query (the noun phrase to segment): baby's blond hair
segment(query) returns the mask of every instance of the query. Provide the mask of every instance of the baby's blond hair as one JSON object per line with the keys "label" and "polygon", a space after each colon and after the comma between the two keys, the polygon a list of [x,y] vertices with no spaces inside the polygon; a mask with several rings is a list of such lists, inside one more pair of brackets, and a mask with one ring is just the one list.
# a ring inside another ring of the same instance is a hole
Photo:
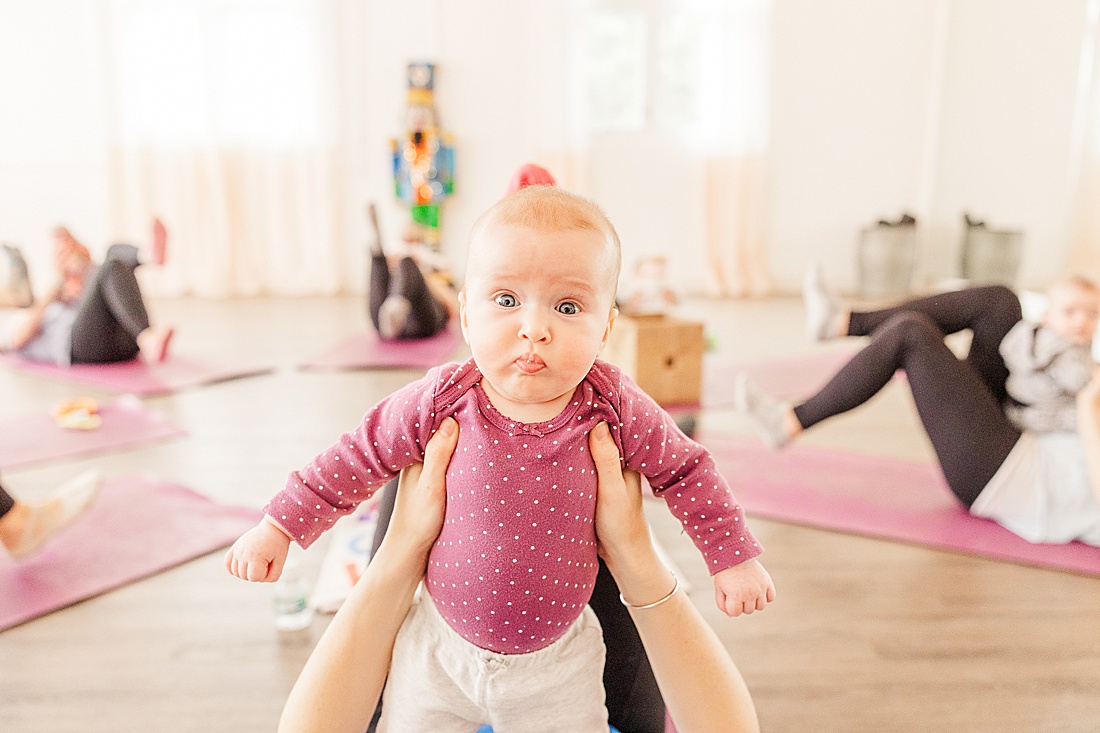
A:
{"label": "baby's blond hair", "polygon": [[475,223],[471,231],[469,253],[473,251],[473,244],[487,227],[492,224],[527,228],[539,233],[549,233],[563,231],[591,231],[600,234],[611,249],[613,260],[614,285],[616,289],[621,265],[621,245],[616,230],[604,212],[595,202],[556,186],[532,185],[518,190],[504,197],[486,211]]}
{"label": "baby's blond hair", "polygon": [[1100,286],[1097,282],[1086,276],[1079,274],[1070,274],[1059,278],[1049,285],[1046,291],[1048,296],[1063,288],[1072,288],[1098,295],[1100,295]]}

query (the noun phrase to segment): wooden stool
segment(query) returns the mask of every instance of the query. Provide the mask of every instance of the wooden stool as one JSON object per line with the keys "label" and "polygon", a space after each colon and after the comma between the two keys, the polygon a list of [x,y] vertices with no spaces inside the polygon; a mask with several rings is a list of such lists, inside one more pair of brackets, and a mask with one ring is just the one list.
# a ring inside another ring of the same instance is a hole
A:
{"label": "wooden stool", "polygon": [[610,336],[601,357],[619,367],[637,383],[641,389],[663,406],[672,405],[697,404],[701,400],[703,354],[705,346],[703,323],[665,315],[641,316],[620,315],[616,320]]}

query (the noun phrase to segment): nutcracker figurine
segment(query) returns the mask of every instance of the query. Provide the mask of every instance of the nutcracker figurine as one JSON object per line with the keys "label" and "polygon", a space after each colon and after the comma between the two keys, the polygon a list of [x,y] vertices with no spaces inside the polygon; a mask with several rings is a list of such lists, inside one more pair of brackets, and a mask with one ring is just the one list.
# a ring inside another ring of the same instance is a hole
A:
{"label": "nutcracker figurine", "polygon": [[391,141],[393,159],[395,195],[408,206],[413,230],[411,238],[417,239],[434,249],[438,249],[441,202],[454,191],[454,150],[449,138],[439,132],[434,103],[434,65],[429,63],[409,63],[407,70],[408,87],[405,136]]}

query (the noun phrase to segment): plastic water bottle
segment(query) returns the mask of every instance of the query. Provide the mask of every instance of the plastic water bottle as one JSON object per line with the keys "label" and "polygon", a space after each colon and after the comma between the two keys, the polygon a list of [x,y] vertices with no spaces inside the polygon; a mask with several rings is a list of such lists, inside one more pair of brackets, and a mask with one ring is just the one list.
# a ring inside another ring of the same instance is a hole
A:
{"label": "plastic water bottle", "polygon": [[308,603],[309,591],[309,583],[301,567],[296,561],[288,559],[281,575],[274,588],[273,608],[275,617],[275,625],[278,630],[288,632],[300,631],[308,628],[312,623],[313,612]]}

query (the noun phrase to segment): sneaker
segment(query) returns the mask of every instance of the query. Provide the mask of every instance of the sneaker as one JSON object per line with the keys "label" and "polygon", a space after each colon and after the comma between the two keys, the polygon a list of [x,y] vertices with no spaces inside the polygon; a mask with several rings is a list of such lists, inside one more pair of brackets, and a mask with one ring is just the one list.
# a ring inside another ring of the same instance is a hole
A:
{"label": "sneaker", "polygon": [[3,243],[1,256],[5,259],[7,270],[7,282],[0,285],[0,306],[23,308],[31,306],[34,301],[27,264],[20,250],[14,246]]}
{"label": "sneaker", "polygon": [[46,542],[68,526],[86,512],[96,497],[102,484],[103,476],[98,470],[92,469],[73,478],[40,503],[30,506],[18,543],[9,549],[10,556],[14,558],[24,557],[40,549]]}
{"label": "sneaker", "polygon": [[740,372],[734,377],[734,406],[737,411],[747,416],[752,422],[761,440],[771,448],[779,448],[787,444],[790,440],[786,427],[787,404],[755,387],[746,373]]}
{"label": "sneaker", "polygon": [[806,316],[805,327],[807,336],[813,341],[823,341],[838,337],[840,318],[845,310],[825,282],[823,272],[819,263],[813,263],[806,271],[803,284],[803,302]]}

